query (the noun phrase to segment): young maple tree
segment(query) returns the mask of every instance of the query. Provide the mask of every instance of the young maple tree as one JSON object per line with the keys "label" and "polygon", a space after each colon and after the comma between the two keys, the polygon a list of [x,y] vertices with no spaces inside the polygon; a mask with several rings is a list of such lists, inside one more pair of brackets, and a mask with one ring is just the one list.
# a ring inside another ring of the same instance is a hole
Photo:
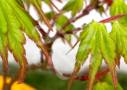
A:
{"label": "young maple tree", "polygon": [[[62,73],[62,75],[66,77],[70,77],[70,81],[68,86],[68,90],[69,89],[74,79],[81,80],[88,80],[88,86],[87,90],[123,90],[117,80],[116,66],[120,68],[120,60],[121,56],[123,56],[126,64],[127,62],[127,15],[126,17],[127,11],[127,6],[124,0],[90,0],[88,5],[88,1],[82,0],[72,0],[67,3],[61,10],[55,6],[54,1],[50,0],[0,0],[1,5],[0,6],[0,56],[2,57],[4,64],[4,73],[8,72],[8,50],[12,53],[15,59],[20,65],[19,76],[19,84],[23,82],[25,77],[25,73],[32,68],[40,68],[47,71],[46,64],[50,64],[51,68],[47,69],[59,74],[54,68],[51,56],[52,56],[52,45],[56,39],[61,38],[67,41],[70,46],[72,46],[71,41],[71,37],[75,32],[74,37],[78,31],[82,30],[78,38],[76,44],[72,48],[72,49],[80,42],[78,51],[77,51],[75,67],[72,75]],[[41,49],[41,66],[35,66],[33,65],[29,66],[27,62],[25,50],[23,45],[24,45],[26,41],[24,33],[32,40],[36,43],[37,47]],[[86,25],[85,23],[82,27],[75,28],[72,23],[81,18],[89,14],[90,11],[95,10],[99,11],[100,14],[105,13],[109,8],[111,17],[100,21],[101,22],[93,21]],[[82,66],[85,62],[89,54],[91,54],[91,58],[89,68],[90,66],[89,76],[84,76],[76,77],[76,75]],[[29,13],[28,9],[32,4],[36,10],[38,14],[40,19],[37,21],[32,18]],[[46,14],[41,7],[43,2],[47,3],[52,10]],[[102,63],[103,59],[108,66],[108,69],[101,71],[99,69]],[[49,28],[48,32],[45,32],[38,22],[44,22],[47,27]],[[108,33],[106,28],[105,23],[112,23],[112,29],[110,33]],[[49,36],[50,29],[52,32],[55,25],[56,27],[56,34],[52,37]],[[63,14],[68,11],[72,11],[71,12],[72,17],[69,19]],[[4,90],[7,90],[7,84],[4,84]],[[8,90],[13,82],[13,80],[8,86]],[[42,39],[40,36],[38,32],[42,33]],[[55,12],[53,8],[57,8],[55,9],[59,12]],[[63,2],[60,0],[56,0],[60,3]],[[107,7],[105,9],[104,6],[106,3]],[[78,12],[82,12],[81,14],[77,14]],[[3,77],[6,78],[6,76]]]}

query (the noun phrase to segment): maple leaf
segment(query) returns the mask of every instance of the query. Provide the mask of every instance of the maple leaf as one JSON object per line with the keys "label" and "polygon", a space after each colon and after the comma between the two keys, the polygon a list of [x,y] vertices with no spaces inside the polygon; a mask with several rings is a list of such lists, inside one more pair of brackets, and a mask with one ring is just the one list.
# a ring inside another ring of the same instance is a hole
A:
{"label": "maple leaf", "polygon": [[66,11],[72,11],[72,15],[73,17],[77,14],[76,13],[81,11],[83,7],[84,3],[84,0],[73,0],[71,1],[70,1],[64,6],[62,10],[63,12]]}
{"label": "maple leaf", "polygon": [[7,26],[6,19],[5,19],[1,9],[0,7],[0,21],[3,23],[0,23],[0,54],[4,62],[4,65],[6,68],[8,72],[8,51],[7,50],[8,42],[7,38],[8,39],[6,35],[8,30],[7,31]]}
{"label": "maple leaf", "polygon": [[56,13],[55,11],[53,11],[49,12],[45,13],[45,14],[48,19],[48,20],[52,20],[54,16]]}
{"label": "maple leaf", "polygon": [[8,40],[9,44],[8,47],[10,51],[11,52],[12,52],[17,62],[19,62],[20,66],[22,69],[20,69],[21,74],[20,75],[19,83],[23,81],[20,81],[24,79],[24,74],[26,71],[28,63],[27,63],[25,55],[25,51],[23,47],[23,45],[25,42],[25,38],[22,31],[20,30],[21,26],[20,22],[18,21],[11,10],[11,8],[6,1],[7,0],[0,0],[0,4],[1,3],[3,4],[0,6],[2,13],[3,11],[2,15],[3,14],[6,21],[5,21],[7,24],[8,34],[7,32]]}
{"label": "maple leaf", "polygon": [[[111,6],[110,10],[110,14],[111,16],[115,16],[121,14],[127,14],[127,6],[124,0],[114,0]],[[122,23],[123,23],[124,26],[127,26],[127,16],[125,16],[121,18],[118,20]]]}
{"label": "maple leaf", "polygon": [[34,40],[34,41],[39,48],[41,48],[41,49],[43,53],[46,57],[46,58],[53,67],[53,64],[50,56],[49,55],[48,51],[46,50],[44,45],[35,27],[34,22],[31,17],[28,13],[25,12],[28,12],[23,10],[25,10],[22,5],[21,3],[16,0],[0,0],[1,5],[0,6],[0,19],[2,22],[0,24],[0,54],[4,62],[6,69],[8,65],[7,56],[7,47],[13,55],[15,59],[19,64],[20,66],[19,83],[22,83],[25,77],[25,72],[26,74],[28,64],[25,55],[26,55],[25,50],[23,46],[24,45],[26,40],[24,35],[23,32],[24,31],[30,39]]}
{"label": "maple leaf", "polygon": [[93,89],[94,90],[115,90],[115,88],[107,83],[108,82],[104,82],[100,83],[101,82],[97,83],[96,83]]}
{"label": "maple leaf", "polygon": [[[114,86],[113,87],[113,83],[112,78],[110,73],[107,74],[102,77],[102,79],[104,82],[108,82],[106,83],[114,88],[109,90],[116,90]],[[117,79],[117,90],[123,90],[121,86],[118,81]],[[104,90],[108,90],[106,88],[106,86]],[[101,87],[102,87],[102,86],[101,85]],[[94,89],[93,88],[93,90],[94,90]]]}
{"label": "maple leaf", "polygon": [[[56,28],[58,32],[61,28],[62,26],[63,28],[63,24],[64,25],[68,22],[68,18],[67,17],[63,15],[59,15],[57,18],[56,23]],[[62,29],[62,32],[59,33],[64,33],[65,32],[73,29],[75,27],[71,24],[69,24],[63,31]],[[71,34],[66,34],[68,35],[64,35],[64,37],[68,42],[71,47]]]}
{"label": "maple leaf", "polygon": [[116,52],[115,54],[116,48],[115,43],[110,37],[104,24],[103,23],[99,23],[95,21],[93,21],[84,28],[83,32],[81,32],[80,36],[77,42],[79,42],[81,40],[78,51],[76,57],[77,60],[76,61],[75,67],[72,75],[71,76],[69,84],[69,88],[71,84],[72,83],[74,78],[79,70],[81,66],[82,65],[84,64],[87,58],[89,53],[91,52],[90,68],[89,77],[88,86],[88,90],[92,90],[93,89],[93,85],[95,81],[98,70],[100,68],[102,61],[102,59],[104,59],[110,70],[112,77],[114,86],[116,87],[116,69],[115,71],[116,62],[115,64]]}
{"label": "maple leaf", "polygon": [[127,47],[126,49],[127,45],[127,36],[126,38],[127,34],[127,30],[126,26],[125,28],[123,24],[118,21],[114,21],[113,23],[112,30],[110,33],[110,35],[116,43],[116,46],[117,50],[116,48],[117,57],[116,61],[119,68],[120,66],[120,62],[121,54],[123,56],[126,63],[127,63]]}

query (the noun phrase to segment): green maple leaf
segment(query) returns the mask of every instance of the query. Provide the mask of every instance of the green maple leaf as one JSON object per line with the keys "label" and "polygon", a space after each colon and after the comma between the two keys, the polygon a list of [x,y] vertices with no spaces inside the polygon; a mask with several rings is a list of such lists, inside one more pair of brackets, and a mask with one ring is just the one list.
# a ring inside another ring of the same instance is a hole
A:
{"label": "green maple leaf", "polygon": [[80,36],[77,42],[79,42],[81,40],[78,51],[76,57],[77,60],[76,61],[75,67],[72,75],[70,81],[69,86],[70,88],[71,83],[72,83],[75,76],[79,70],[81,66],[82,65],[84,64],[87,58],[89,53],[91,52],[91,59],[90,68],[89,77],[88,86],[88,90],[92,90],[94,82],[95,82],[96,75],[98,71],[99,67],[100,68],[102,61],[102,59],[104,59],[110,70],[112,76],[113,82],[113,83],[116,87],[116,72],[115,68],[116,64],[115,60],[116,56],[116,52],[115,54],[116,48],[115,43],[110,37],[104,24],[102,23],[98,23],[94,21],[89,24],[84,28],[83,32],[81,32]]}
{"label": "green maple leaf", "polygon": [[45,14],[48,19],[48,20],[52,20],[53,16],[57,13],[54,11],[49,12],[45,13]]}
{"label": "green maple leaf", "polygon": [[81,11],[83,7],[84,3],[84,0],[71,0],[73,1],[69,1],[63,8],[62,11],[72,11],[72,15],[73,17],[77,14],[76,13]]}
{"label": "green maple leaf", "polygon": [[[111,74],[107,73],[109,74],[107,74],[102,77],[103,82],[96,83],[93,88],[93,90],[116,90],[114,86],[113,87],[113,83],[112,79]],[[123,90],[121,86],[117,80],[117,90]]]}
{"label": "green maple leaf", "polygon": [[[102,78],[103,81],[108,83],[110,85],[113,86],[113,87],[114,88],[109,90],[116,90],[114,86],[113,85],[113,83],[112,79],[111,74],[107,73],[109,74],[104,75]],[[119,83],[117,79],[117,90],[123,90],[123,89]],[[107,89],[106,88],[106,90],[107,90]]]}
{"label": "green maple leaf", "polygon": [[23,30],[27,35],[28,37],[34,41],[39,48],[41,48],[42,51],[46,57],[46,58],[53,67],[53,64],[50,56],[49,55],[48,51],[46,50],[44,45],[35,27],[34,22],[28,13],[27,14],[25,10],[21,5],[20,3],[15,0],[0,0],[1,5],[0,6],[0,18],[1,22],[0,23],[0,54],[1,56],[4,61],[5,66],[8,70],[7,65],[8,67],[7,52],[7,47],[9,50],[13,55],[15,59],[19,64],[20,66],[19,83],[23,82],[27,68],[28,64],[25,55],[26,55],[25,50],[23,46],[24,45],[26,40],[25,39],[25,35],[24,37]]}
{"label": "green maple leaf", "polygon": [[96,83],[93,89],[94,90],[115,90],[115,88],[107,83],[108,82],[104,82],[100,83]]}
{"label": "green maple leaf", "polygon": [[[127,14],[127,6],[124,0],[114,0],[111,6],[110,10],[110,14],[111,16],[115,16],[121,14]],[[127,16],[123,17],[118,20],[126,26],[127,26]]]}
{"label": "green maple leaf", "polygon": [[[56,28],[58,32],[63,26],[64,25],[68,22],[68,18],[66,16],[62,15],[61,15],[57,17],[56,24]],[[71,24],[70,24],[60,33],[63,33],[67,31],[71,30],[75,27]],[[66,34],[68,35],[64,35],[64,37],[68,42],[71,46],[71,34]]]}
{"label": "green maple leaf", "polygon": [[7,35],[7,30],[8,32],[7,27],[6,19],[5,19],[1,9],[0,7],[0,22],[3,22],[1,23],[0,24],[0,54],[4,62],[4,65],[8,71],[8,58],[7,60],[8,55],[7,48],[8,44],[8,40],[6,39],[8,39],[6,35]]}
{"label": "green maple leaf", "polygon": [[117,47],[116,51],[117,55],[116,61],[118,66],[120,67],[120,62],[121,54],[123,56],[126,63],[127,63],[127,30],[126,26],[125,28],[123,24],[117,21],[114,21],[113,23],[112,30],[110,34],[110,35],[116,43],[116,49]]}

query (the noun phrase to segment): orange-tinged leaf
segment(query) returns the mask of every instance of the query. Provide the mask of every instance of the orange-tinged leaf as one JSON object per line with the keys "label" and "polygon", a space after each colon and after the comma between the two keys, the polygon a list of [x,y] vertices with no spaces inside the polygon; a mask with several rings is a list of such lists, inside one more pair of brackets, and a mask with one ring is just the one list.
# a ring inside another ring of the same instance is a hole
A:
{"label": "orange-tinged leaf", "polygon": [[20,66],[19,73],[19,82],[17,83],[21,83],[23,82],[25,77],[25,72],[26,74],[28,64],[25,55],[26,55],[25,50],[23,46],[24,45],[26,40],[24,35],[23,33],[23,29],[30,39],[34,40],[36,44],[42,51],[49,63],[53,66],[53,64],[52,60],[41,39],[35,27],[35,23],[31,17],[26,11],[22,5],[20,4],[23,2],[17,2],[14,0],[0,0],[1,5],[0,6],[0,19],[2,23],[0,23],[0,54],[2,58],[4,61],[5,66],[8,70],[8,62],[7,58],[8,54],[7,53],[7,45],[8,47],[8,48],[13,55],[16,61],[17,62],[18,62]]}
{"label": "orange-tinged leaf", "polygon": [[19,82],[20,83],[22,83],[25,77],[25,75],[28,63],[27,63],[25,55],[25,51],[23,45],[25,42],[25,38],[22,31],[20,30],[21,26],[20,22],[19,22],[13,13],[13,11],[11,11],[11,8],[8,4],[6,0],[0,0],[0,4],[1,2],[2,4],[0,7],[6,20],[7,24],[8,34],[7,33],[9,43],[9,47],[8,47],[10,51],[11,52],[12,52],[15,59],[19,64],[20,66]]}
{"label": "orange-tinged leaf", "polygon": [[44,44],[41,39],[40,36],[37,31],[33,23],[33,21],[29,15],[27,14],[25,13],[27,12],[21,11],[23,10],[19,9],[23,7],[17,6],[20,7],[20,8],[16,8],[18,7],[14,4],[16,3],[14,3],[10,0],[7,0],[7,1],[10,5],[12,7],[12,11],[13,10],[15,15],[19,20],[22,26],[22,28],[30,39],[31,39],[32,41],[33,39],[36,44],[42,51],[46,58],[52,67],[53,65],[53,63],[51,58],[49,54],[44,45]]}

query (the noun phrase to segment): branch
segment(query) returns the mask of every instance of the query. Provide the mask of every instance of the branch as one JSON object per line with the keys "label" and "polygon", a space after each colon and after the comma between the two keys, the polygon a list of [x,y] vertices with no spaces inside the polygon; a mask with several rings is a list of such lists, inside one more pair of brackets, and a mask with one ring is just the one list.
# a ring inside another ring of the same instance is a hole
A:
{"label": "branch", "polygon": [[41,27],[38,23],[36,23],[36,27],[40,32],[41,34],[47,37],[48,35],[47,34]]}
{"label": "branch", "polygon": [[[101,82],[102,82],[100,78],[102,76],[106,75],[109,71],[109,69],[107,69],[101,72],[96,75],[96,79]],[[89,80],[89,76],[82,76],[78,77],[76,77],[73,79],[84,81]],[[66,77],[70,77],[72,75],[66,74],[60,74]]]}
{"label": "branch", "polygon": [[86,15],[92,10],[96,8],[96,5],[92,4],[88,5],[83,11],[83,13],[78,16],[74,18],[70,18],[68,21],[59,31],[62,32],[62,29],[63,31],[66,27],[67,26],[72,22],[74,22],[79,19]]}

